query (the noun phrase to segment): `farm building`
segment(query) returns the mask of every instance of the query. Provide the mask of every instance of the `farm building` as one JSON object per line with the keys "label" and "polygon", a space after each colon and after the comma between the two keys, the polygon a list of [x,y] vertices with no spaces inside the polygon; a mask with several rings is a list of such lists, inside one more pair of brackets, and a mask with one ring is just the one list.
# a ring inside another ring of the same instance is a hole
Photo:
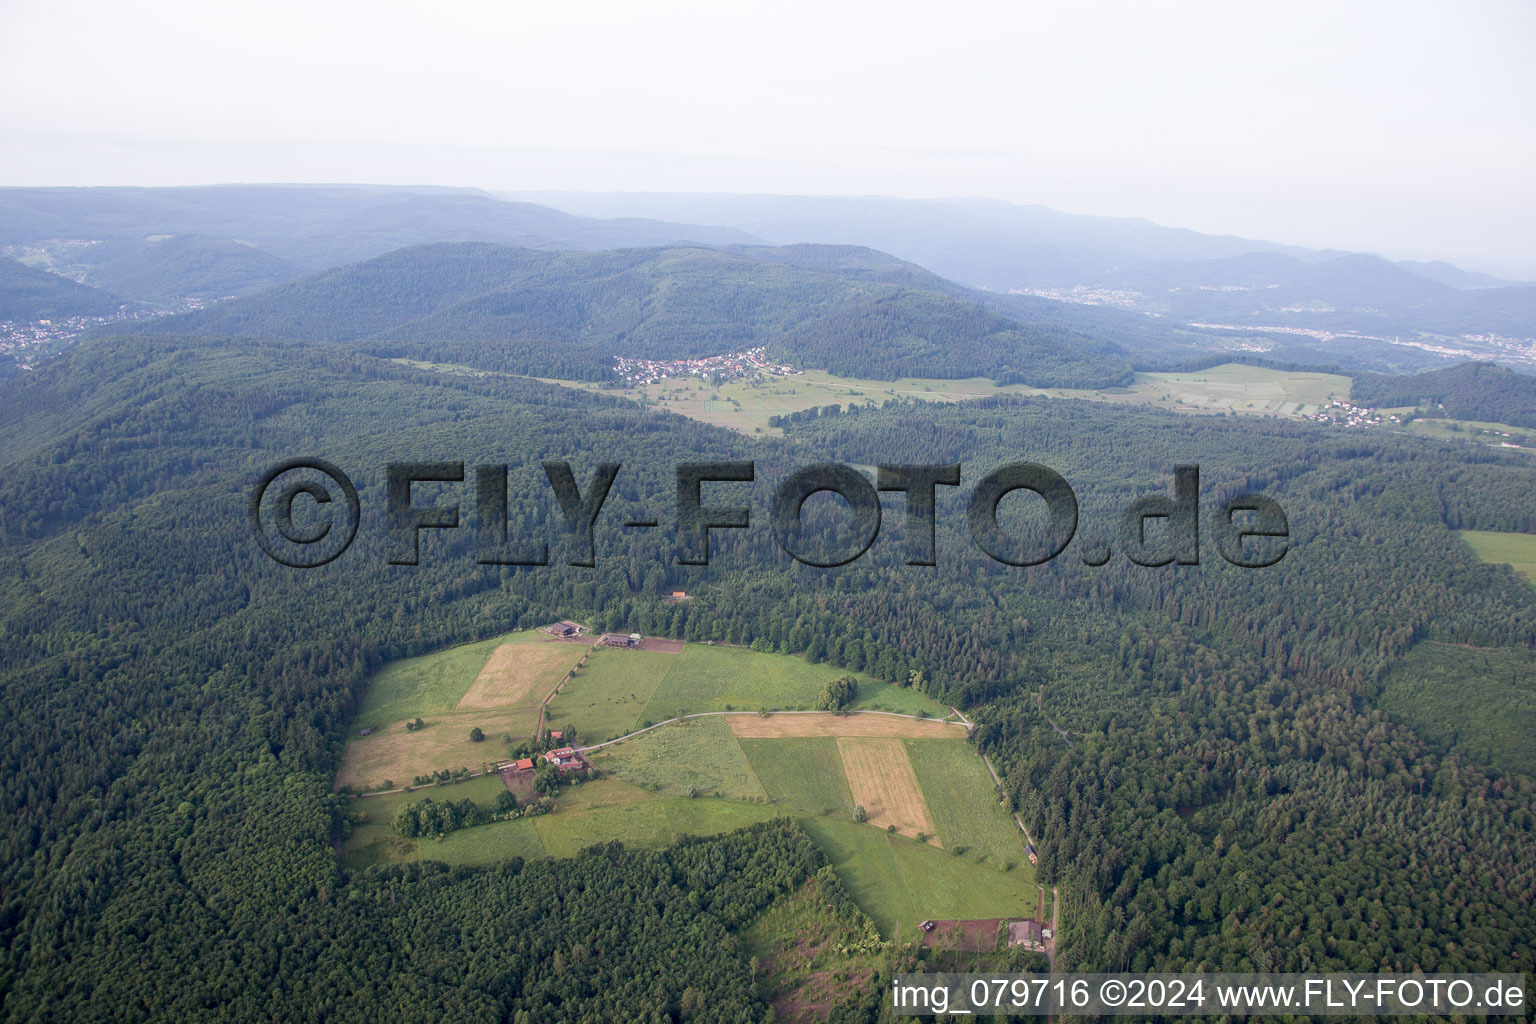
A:
{"label": "farm building", "polygon": [[1032,865],[1038,865],[1039,861],[1038,854],[1035,848],[1032,844],[1026,844],[1026,854],[1029,860]]}
{"label": "farm building", "polygon": [[640,634],[603,633],[599,641],[600,646],[627,648],[638,646],[642,638]]}
{"label": "farm building", "polygon": [[573,637],[579,635],[583,629],[580,625],[568,620],[562,620],[547,628],[548,632],[557,637]]}
{"label": "farm building", "polygon": [[533,770],[535,766],[533,758],[523,758],[516,761],[514,766],[517,771],[524,771]]}
{"label": "farm building", "polygon": [[1028,919],[1010,922],[1008,926],[1008,943],[1010,947],[1021,946],[1030,951],[1041,952],[1045,951],[1041,924],[1036,921]]}
{"label": "farm building", "polygon": [[547,752],[544,756],[547,762],[558,769],[563,770],[573,770],[582,768],[586,766],[580,755],[574,748],[564,747]]}

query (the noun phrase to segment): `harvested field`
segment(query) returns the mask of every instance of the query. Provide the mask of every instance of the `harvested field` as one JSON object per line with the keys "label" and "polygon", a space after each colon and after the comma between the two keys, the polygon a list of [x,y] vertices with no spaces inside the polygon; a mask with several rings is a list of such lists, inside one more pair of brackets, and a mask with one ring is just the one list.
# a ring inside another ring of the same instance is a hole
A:
{"label": "harvested field", "polygon": [[585,652],[585,646],[551,641],[502,644],[497,647],[457,705],[458,711],[525,705],[536,705],[542,702]]}
{"label": "harvested field", "polygon": [[967,732],[962,724],[928,719],[917,719],[881,714],[864,714],[836,715],[831,713],[803,714],[780,713],[764,717],[750,714],[726,715],[734,734],[741,738],[832,737],[887,737],[925,739],[964,737]]}
{"label": "harvested field", "polygon": [[[895,825],[901,834],[915,836],[920,833],[933,837],[935,830],[924,795],[914,772],[903,740],[893,737],[846,737],[838,739],[838,750],[854,803],[865,808],[868,824],[881,828]],[[941,846],[935,836],[930,841]]]}

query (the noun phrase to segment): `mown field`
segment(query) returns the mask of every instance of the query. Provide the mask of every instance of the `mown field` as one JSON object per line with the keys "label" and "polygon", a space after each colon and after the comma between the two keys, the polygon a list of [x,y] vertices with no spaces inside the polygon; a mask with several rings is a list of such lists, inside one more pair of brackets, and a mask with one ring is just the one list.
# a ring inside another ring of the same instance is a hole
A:
{"label": "mown field", "polygon": [[1464,530],[1457,532],[1483,562],[1498,564],[1509,564],[1516,573],[1536,584],[1536,535],[1505,532]]}
{"label": "mown field", "polygon": [[[911,932],[925,918],[1025,916],[1034,910],[1037,891],[1022,843],[962,725],[936,721],[950,710],[913,691],[860,676],[855,708],[927,716],[767,714],[762,709],[807,709],[839,670],[793,657],[692,644],[676,654],[595,649],[548,704],[547,722],[579,729],[588,744],[684,713],[731,712],[671,723],[588,755],[600,778],[563,789],[551,814],[490,823],[436,838],[407,841],[395,836],[390,822],[401,803],[428,797],[489,805],[504,786],[499,777],[359,799],[350,806],[369,817],[350,834],[343,853],[352,866],[427,858],[454,864],[487,864],[513,857],[568,857],[593,844],[615,840],[637,847],[661,847],[683,834],[715,834],[784,814],[800,819],[823,848],[856,901],[887,935]],[[385,709],[400,721],[378,734],[350,742],[339,783],[359,783],[410,758],[462,756],[464,748],[437,749],[435,738],[467,737],[469,717],[524,716],[531,731],[540,709],[527,705],[459,711],[467,694],[495,693],[519,701],[538,691],[510,674],[517,665],[565,676],[566,654],[509,652],[502,644],[538,642],[524,633],[400,663],[379,674],[385,689],[371,694],[364,708]],[[504,750],[498,734],[474,747],[492,761]],[[399,783],[436,767],[460,767],[423,762],[415,771],[397,771]],[[420,712],[428,727],[406,735],[403,723]],[[570,644],[571,663],[586,649]],[[858,806],[865,807],[866,822],[853,820]]]}
{"label": "mown field", "polygon": [[1536,775],[1536,667],[1536,653],[1522,648],[1475,648],[1425,641],[1415,646],[1387,676],[1377,698],[1378,706],[1413,726],[1424,738],[1498,769]]}
{"label": "mown field", "polygon": [[688,645],[678,654],[596,649],[570,682],[549,703],[548,720],[558,725],[573,724],[590,743],[610,739],[682,714],[738,710],[810,710],[828,681],[842,674],[852,674],[859,681],[854,707],[944,717],[951,711],[913,688],[898,688],[869,677],[799,658],[710,645]]}

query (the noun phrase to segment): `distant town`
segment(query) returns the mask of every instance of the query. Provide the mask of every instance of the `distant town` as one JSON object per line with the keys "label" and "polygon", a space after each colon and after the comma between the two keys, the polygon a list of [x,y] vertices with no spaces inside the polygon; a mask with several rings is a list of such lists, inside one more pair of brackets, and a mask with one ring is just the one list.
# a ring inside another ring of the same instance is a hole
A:
{"label": "distant town", "polygon": [[0,358],[11,356],[19,370],[32,370],[40,360],[57,353],[88,331],[110,324],[162,317],[204,308],[205,300],[184,297],[173,306],[161,308],[120,309],[117,313],[105,316],[77,316],[42,319],[29,322],[0,321]]}
{"label": "distant town", "polygon": [[615,369],[620,378],[632,387],[655,383],[665,379],[692,376],[718,383],[751,377],[761,373],[792,375],[804,372],[785,365],[768,363],[765,347],[758,347],[746,351],[695,359],[675,360],[649,360],[617,357]]}

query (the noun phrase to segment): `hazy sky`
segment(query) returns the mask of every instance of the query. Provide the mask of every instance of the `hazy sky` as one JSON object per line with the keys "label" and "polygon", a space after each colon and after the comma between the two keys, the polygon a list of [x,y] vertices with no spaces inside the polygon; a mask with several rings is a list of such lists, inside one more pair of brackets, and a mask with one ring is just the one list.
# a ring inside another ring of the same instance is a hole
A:
{"label": "hazy sky", "polygon": [[1497,3],[1083,3],[703,2],[479,4],[0,1],[0,184],[185,184],[237,181],[355,181],[473,185],[487,188],[983,196],[1315,246],[1373,250],[1402,258],[1445,257],[1473,268],[1536,279],[1536,5],[1525,0]]}

